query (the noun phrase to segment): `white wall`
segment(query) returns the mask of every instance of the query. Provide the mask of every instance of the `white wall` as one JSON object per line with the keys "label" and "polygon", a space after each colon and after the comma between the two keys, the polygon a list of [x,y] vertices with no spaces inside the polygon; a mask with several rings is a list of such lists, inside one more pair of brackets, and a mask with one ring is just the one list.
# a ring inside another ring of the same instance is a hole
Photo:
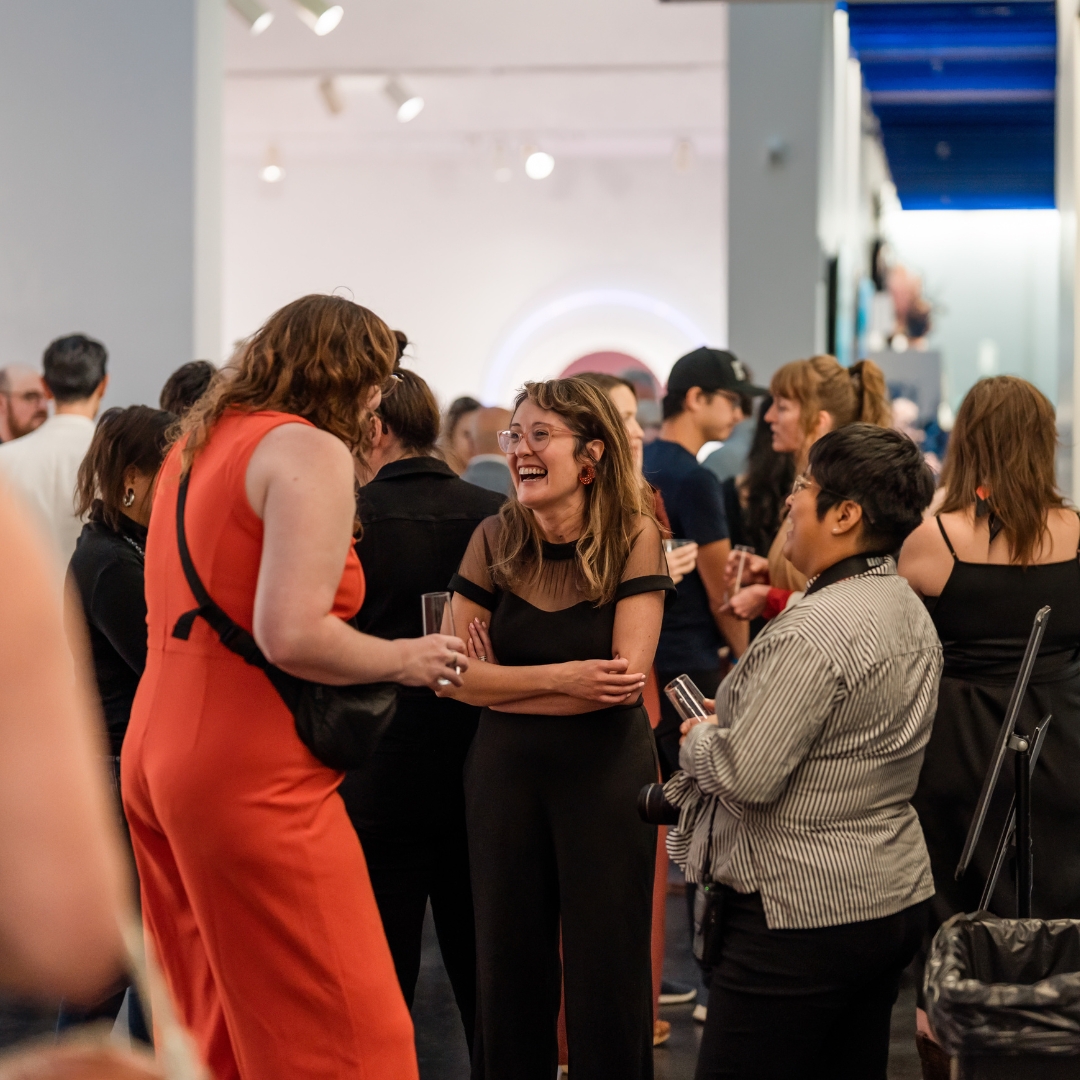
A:
{"label": "white wall", "polygon": [[1056,404],[1058,397],[1059,221],[1056,210],[1020,211],[900,211],[888,216],[886,228],[900,262],[924,276],[924,293],[934,306],[934,326],[929,345],[942,351],[946,397],[955,410],[966,391],[978,378],[994,374],[1013,374],[1031,381]]}
{"label": "white wall", "polygon": [[517,162],[513,181],[496,184],[488,154],[287,156],[285,180],[274,186],[259,181],[259,157],[234,153],[227,155],[225,231],[225,335],[229,343],[250,333],[277,307],[307,292],[345,289],[415,341],[415,366],[445,402],[462,392],[505,402],[524,379],[550,377],[582,353],[612,348],[637,355],[663,377],[679,354],[701,343],[725,344],[725,167],[720,157],[696,159],[687,173],[676,172],[671,157],[605,159],[559,156],[554,174],[544,182],[525,179]]}
{"label": "white wall", "polygon": [[[37,366],[50,339],[80,331],[101,339],[110,351],[108,404],[156,403],[162,382],[177,365],[191,359],[197,342],[218,341],[217,291],[212,280],[218,255],[213,213],[204,213],[221,194],[212,160],[200,152],[220,142],[223,9],[220,0],[189,0],[132,6],[128,0],[3,0],[0,11],[0,363],[19,362]],[[211,279],[197,306],[197,260]],[[204,173],[197,191],[196,172]]]}

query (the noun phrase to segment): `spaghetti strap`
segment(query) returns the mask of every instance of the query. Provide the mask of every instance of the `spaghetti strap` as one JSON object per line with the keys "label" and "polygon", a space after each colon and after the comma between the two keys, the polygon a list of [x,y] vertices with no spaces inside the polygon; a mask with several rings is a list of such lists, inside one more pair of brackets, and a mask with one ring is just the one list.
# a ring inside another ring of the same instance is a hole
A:
{"label": "spaghetti strap", "polygon": [[[937,523],[942,536],[947,547],[954,560],[957,561],[958,557],[949,538],[939,515],[935,515],[935,519]],[[1080,554],[1080,547],[1078,547],[1078,554]]]}

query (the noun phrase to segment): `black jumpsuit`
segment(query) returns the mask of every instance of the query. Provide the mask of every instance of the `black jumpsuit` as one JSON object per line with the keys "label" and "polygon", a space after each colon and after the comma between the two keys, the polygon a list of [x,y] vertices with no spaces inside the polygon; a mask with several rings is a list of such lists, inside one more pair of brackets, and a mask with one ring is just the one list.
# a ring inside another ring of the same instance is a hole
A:
{"label": "black jumpsuit", "polygon": [[[559,943],[561,930],[569,1067],[576,1080],[647,1080],[652,1077],[651,900],[657,830],[639,821],[635,799],[642,786],[656,779],[658,766],[647,713],[639,702],[573,716],[510,714],[484,708],[466,767],[466,810],[477,925],[479,1012],[473,1076],[491,1080],[551,1080],[557,1069],[557,1021],[560,999]],[[491,611],[490,634],[495,658],[504,665],[540,665],[610,657],[617,601],[633,595],[671,589],[657,528],[649,522],[638,536],[614,601],[598,606],[580,599],[575,544],[543,544],[541,580],[522,595],[496,589],[489,575],[491,541],[499,522],[493,517],[479,526],[451,588]]]}

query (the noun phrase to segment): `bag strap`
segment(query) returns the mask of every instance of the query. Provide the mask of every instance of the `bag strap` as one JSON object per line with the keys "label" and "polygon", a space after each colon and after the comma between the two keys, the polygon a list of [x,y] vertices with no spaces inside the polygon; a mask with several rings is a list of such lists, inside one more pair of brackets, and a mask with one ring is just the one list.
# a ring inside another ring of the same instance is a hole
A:
{"label": "bag strap", "polygon": [[185,507],[191,473],[190,469],[180,482],[177,500],[176,518],[178,550],[185,577],[198,606],[180,616],[173,629],[172,636],[181,640],[188,640],[195,618],[202,617],[215,630],[222,644],[251,665],[267,671],[272,667],[250,633],[228,616],[209,595],[193,564],[186,538],[185,525]]}

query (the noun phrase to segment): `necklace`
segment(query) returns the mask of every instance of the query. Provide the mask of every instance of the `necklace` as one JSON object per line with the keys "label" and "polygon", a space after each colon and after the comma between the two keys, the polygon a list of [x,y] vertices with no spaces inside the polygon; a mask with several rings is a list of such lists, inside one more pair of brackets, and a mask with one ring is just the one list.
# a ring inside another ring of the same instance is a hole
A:
{"label": "necklace", "polygon": [[145,551],[143,547],[139,545],[136,541],[127,535],[123,535],[123,539],[136,551],[141,559],[145,560]]}

